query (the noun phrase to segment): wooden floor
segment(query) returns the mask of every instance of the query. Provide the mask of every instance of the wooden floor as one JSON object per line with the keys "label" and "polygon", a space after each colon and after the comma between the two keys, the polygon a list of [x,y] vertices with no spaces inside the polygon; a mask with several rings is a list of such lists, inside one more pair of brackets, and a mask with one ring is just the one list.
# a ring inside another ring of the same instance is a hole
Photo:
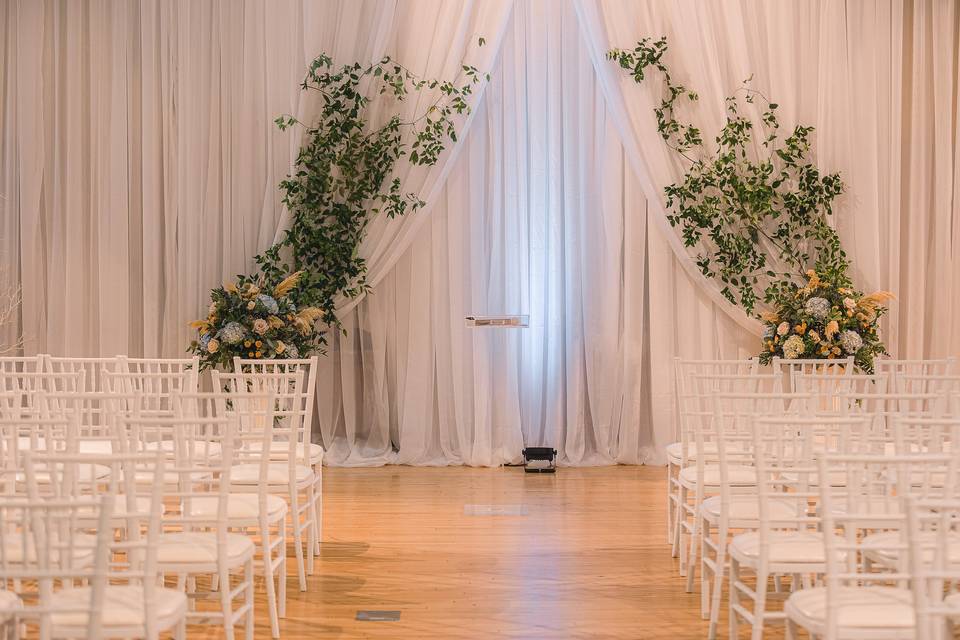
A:
{"label": "wooden floor", "polygon": [[[281,625],[281,638],[592,638],[706,638],[706,624],[700,620],[698,594],[687,594],[665,543],[663,495],[664,467],[618,467],[562,469],[555,475],[525,474],[522,469],[416,468],[394,466],[369,469],[325,469],[325,540],[320,561],[306,593],[297,592],[294,566],[290,565],[288,612]],[[357,610],[400,610],[399,622],[357,622]],[[269,638],[262,585],[257,592],[257,638]],[[493,504],[502,511],[527,515],[465,515],[465,505],[476,505],[480,513]],[[208,629],[190,628],[190,638],[219,637]],[[779,630],[764,637],[782,638]],[[726,637],[725,621],[719,637]]]}

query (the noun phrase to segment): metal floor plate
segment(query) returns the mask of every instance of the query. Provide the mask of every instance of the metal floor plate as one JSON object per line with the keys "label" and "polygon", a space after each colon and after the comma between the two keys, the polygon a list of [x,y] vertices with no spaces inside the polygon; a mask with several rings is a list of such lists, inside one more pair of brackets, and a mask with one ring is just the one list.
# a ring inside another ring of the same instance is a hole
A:
{"label": "metal floor plate", "polygon": [[468,504],[464,506],[464,515],[473,516],[525,516],[530,514],[526,505],[518,504],[495,504],[491,505],[475,504]]}
{"label": "metal floor plate", "polygon": [[372,610],[358,610],[356,616],[356,621],[400,621],[401,611]]}

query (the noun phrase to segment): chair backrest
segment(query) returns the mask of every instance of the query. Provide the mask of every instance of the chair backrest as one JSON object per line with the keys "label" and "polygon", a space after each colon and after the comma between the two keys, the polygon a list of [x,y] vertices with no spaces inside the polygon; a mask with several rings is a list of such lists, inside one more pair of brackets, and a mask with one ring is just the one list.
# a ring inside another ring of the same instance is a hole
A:
{"label": "chair backrest", "polygon": [[[104,593],[109,573],[110,544],[114,531],[110,524],[114,500],[110,495],[96,499],[48,500],[0,499],[0,581],[12,584],[27,606],[17,612],[18,622],[28,622],[39,627],[36,637],[46,640],[52,637],[52,615],[76,614],[87,622],[78,630],[85,638],[102,638],[101,625]],[[56,588],[74,581],[86,581],[90,588],[90,598],[72,605],[52,601]]]}
{"label": "chair backrest", "polygon": [[76,436],[77,430],[76,423],[64,417],[21,416],[12,418],[0,418],[0,495],[7,497],[23,496],[22,487],[25,481],[24,471],[26,454],[33,452],[57,452],[61,453],[76,452],[77,447]]}
{"label": "chair backrest", "polygon": [[904,393],[942,393],[960,391],[960,374],[955,372],[951,374],[946,375],[932,374],[915,374],[903,373],[893,378],[893,391]]}
{"label": "chair backrest", "polygon": [[77,425],[77,438],[81,441],[80,448],[85,448],[84,443],[99,441],[104,444],[99,450],[105,452],[114,450],[115,422],[119,417],[140,414],[140,395],[136,394],[85,392],[44,393],[38,397],[36,414],[50,419],[61,417],[69,420]]}
{"label": "chair backrest", "polygon": [[[231,395],[232,402],[245,401],[249,406],[256,403],[248,398],[243,400],[244,396],[252,394],[263,397],[268,394],[272,399],[273,425],[272,435],[273,440],[287,443],[287,459],[291,467],[291,472],[296,464],[310,465],[309,436],[305,419],[307,396],[303,390],[306,373],[303,369],[285,373],[241,373],[225,374],[213,370],[214,386],[218,389],[226,389]],[[248,425],[244,413],[250,414],[250,408],[238,412],[241,433],[252,430],[259,432],[257,425]],[[253,412],[261,411],[264,407],[256,407]],[[277,451],[275,445],[271,442],[272,451]]]}
{"label": "chair backrest", "polygon": [[26,356],[22,357],[8,356],[0,357],[0,375],[6,375],[22,373],[36,373],[42,371],[43,363],[43,355],[38,355],[34,356]]}
{"label": "chair backrest", "polygon": [[36,393],[73,393],[83,391],[85,384],[85,375],[84,371],[51,373],[46,371],[26,372],[0,375],[0,392],[25,392],[26,408],[33,407],[32,397]]}
{"label": "chair backrest", "polygon": [[887,379],[883,376],[850,373],[849,367],[846,372],[838,373],[819,373],[815,374],[795,373],[792,380],[791,388],[797,392],[815,394],[817,398],[815,408],[818,413],[835,413],[842,414],[844,410],[839,399],[843,395],[856,395],[861,396],[876,393],[883,393],[887,391]]}
{"label": "chair backrest", "polygon": [[706,443],[705,435],[709,433],[716,445],[706,456],[697,456],[697,486],[705,484],[705,462],[701,458],[709,459],[714,458],[719,469],[719,494],[721,498],[721,518],[728,512],[727,507],[736,489],[731,471],[735,466],[755,467],[757,457],[752,422],[757,416],[775,416],[782,420],[807,415],[812,395],[781,393],[720,392],[712,395],[713,416],[708,426],[701,430],[697,442],[698,449]]}
{"label": "chair backrest", "polygon": [[786,389],[793,392],[805,392],[793,386],[795,376],[810,376],[825,375],[834,377],[855,374],[854,358],[852,356],[847,358],[827,359],[804,358],[790,359],[775,357],[771,363],[774,372],[784,377],[787,383]]}
{"label": "chair backrest", "polygon": [[44,372],[55,374],[84,372],[84,387],[80,390],[92,392],[106,392],[102,374],[107,371],[117,371],[119,364],[118,357],[101,357],[93,358],[61,357],[44,355]]}
{"label": "chair backrest", "polygon": [[675,439],[681,439],[686,419],[691,411],[695,412],[699,410],[698,403],[693,393],[693,375],[755,375],[760,373],[759,361],[755,358],[750,359],[722,360],[689,360],[676,357],[674,361],[674,390],[677,406],[677,419]]}
{"label": "chair backrest", "polygon": [[921,416],[905,416],[900,415],[891,417],[890,424],[894,444],[893,449],[896,454],[901,455],[916,453],[949,453],[960,454],[960,418]]}
{"label": "chair backrest", "polygon": [[960,554],[957,550],[960,543],[960,499],[923,499],[907,498],[907,543],[910,550],[908,567],[913,577],[912,585],[916,624],[916,637],[928,640],[946,640],[953,637],[950,631],[956,616],[956,607],[945,601],[948,596],[955,597],[960,579]]}
{"label": "chair backrest", "polygon": [[106,391],[114,394],[140,397],[140,410],[143,415],[169,416],[173,414],[172,397],[182,393],[193,393],[197,391],[198,377],[195,371],[164,371],[132,372],[126,371],[112,372],[108,371],[103,373],[104,386]]}
{"label": "chair backrest", "polygon": [[875,360],[875,372],[886,375],[891,379],[891,387],[898,387],[897,380],[903,377],[928,376],[945,376],[956,375],[958,371],[955,356],[941,359],[903,359],[879,358]]}
{"label": "chair backrest", "polygon": [[[838,474],[844,477],[843,487],[830,482],[820,482],[820,506],[823,522],[826,563],[826,638],[839,638],[838,606],[843,587],[877,584],[907,584],[911,579],[906,528],[906,499],[910,497],[921,499],[953,494],[958,457],[945,454],[914,454],[901,456],[828,455],[819,459],[820,477],[831,477]],[[890,558],[891,572],[879,572],[872,569],[870,557],[879,555]],[[879,532],[888,533],[882,537],[870,535]]]}
{"label": "chair backrest", "polygon": [[303,392],[305,396],[305,409],[304,422],[306,426],[308,440],[312,429],[314,412],[316,401],[316,392],[319,369],[319,356],[312,356],[308,358],[290,359],[249,359],[234,357],[234,373],[295,373],[302,370],[306,373],[303,388]]}

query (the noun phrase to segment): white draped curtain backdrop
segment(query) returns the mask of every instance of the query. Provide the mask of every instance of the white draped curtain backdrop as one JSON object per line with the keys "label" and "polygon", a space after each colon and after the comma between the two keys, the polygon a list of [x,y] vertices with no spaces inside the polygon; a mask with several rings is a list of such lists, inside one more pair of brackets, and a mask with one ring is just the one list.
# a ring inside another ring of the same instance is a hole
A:
{"label": "white draped curtain backdrop", "polygon": [[[427,75],[452,76],[463,57],[492,73],[491,83],[474,96],[474,115],[461,123],[461,138],[433,169],[399,170],[408,187],[428,200],[428,208],[404,219],[374,221],[361,251],[370,264],[371,295],[341,304],[346,336],[333,341],[323,362],[318,391],[319,431],[332,464],[495,464],[516,460],[523,444],[556,446],[564,464],[658,463],[674,429],[670,358],[747,356],[756,349],[756,324],[721,299],[695,269],[664,220],[662,189],[684,170],[656,137],[650,110],[655,84],[638,86],[602,58],[610,46],[631,47],[640,37],[668,35],[675,74],[702,97],[692,116],[710,133],[723,121],[723,99],[747,77],[781,106],[784,121],[816,125],[818,161],[825,170],[840,170],[849,186],[835,217],[862,289],[890,289],[898,295],[885,326],[888,345],[898,357],[929,357],[960,353],[960,151],[957,108],[960,11],[952,0],[810,1],[488,0],[298,0],[79,2],[12,0],[0,6],[0,257],[24,288],[20,320],[28,353],[177,356],[191,338],[186,323],[205,310],[209,288],[253,267],[252,259],[286,228],[277,184],[289,170],[299,143],[298,131],[279,132],[271,121],[284,112],[308,119],[317,105],[297,87],[310,60],[325,50],[339,62],[374,60],[387,53]],[[462,322],[469,313],[528,313],[532,327],[524,330],[470,330]]]}

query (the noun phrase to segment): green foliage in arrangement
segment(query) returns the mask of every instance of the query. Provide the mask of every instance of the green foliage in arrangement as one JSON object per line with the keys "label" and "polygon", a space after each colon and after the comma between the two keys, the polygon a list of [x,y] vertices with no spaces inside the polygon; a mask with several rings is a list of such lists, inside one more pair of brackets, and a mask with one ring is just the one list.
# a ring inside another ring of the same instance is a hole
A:
{"label": "green foliage in arrangement", "polygon": [[[335,299],[340,293],[353,298],[366,290],[366,265],[358,250],[370,219],[382,213],[392,218],[417,210],[426,204],[414,193],[404,192],[400,177],[391,177],[399,160],[405,159],[414,165],[434,166],[447,143],[457,141],[454,118],[471,110],[466,100],[483,76],[474,66],[463,64],[456,80],[422,79],[389,57],[364,67],[357,63],[334,69],[331,57],[323,54],[312,62],[301,90],[318,92],[322,100],[321,112],[312,124],[303,123],[290,115],[277,118],[276,123],[282,130],[294,125],[304,126],[304,139],[292,173],[280,184],[284,204],[292,213],[292,225],[280,242],[255,259],[268,282],[294,270],[305,272],[295,292],[300,302],[321,309],[324,324],[336,326]],[[406,121],[396,114],[378,126],[371,126],[366,109],[380,95],[402,102],[424,90],[438,90],[440,97],[420,114]]]}
{"label": "green foliage in arrangement", "polygon": [[[776,105],[746,83],[726,100],[726,123],[714,139],[715,147],[707,147],[699,128],[676,119],[675,111],[679,100],[697,101],[697,94],[674,81],[663,59],[668,41],[645,38],[631,51],[612,49],[607,55],[641,84],[651,69],[658,71],[663,78],[664,96],[654,111],[659,132],[664,141],[690,164],[683,180],[665,188],[670,224],[680,229],[685,246],[697,249],[696,263],[704,275],[719,281],[722,295],[754,315],[758,299],[771,306],[801,283],[807,269],[814,268],[821,274],[845,278],[849,263],[834,229],[827,222],[834,200],[845,188],[838,173],[822,174],[815,164],[811,150],[812,127],[797,125],[789,135],[782,137]],[[744,110],[744,104],[753,104],[762,99],[759,128]]]}
{"label": "green foliage in arrangement", "polygon": [[[872,371],[874,355],[886,353],[877,333],[878,319],[886,310],[879,304],[893,296],[886,291],[865,296],[854,290],[848,274],[850,264],[837,234],[828,221],[835,200],[845,189],[839,173],[822,173],[816,166],[811,147],[812,127],[797,124],[788,135],[782,135],[777,105],[749,85],[750,79],[726,99],[726,122],[708,147],[700,128],[677,119],[676,110],[681,102],[696,103],[698,94],[673,80],[664,58],[668,48],[666,38],[644,38],[631,50],[611,49],[606,56],[642,84],[652,70],[662,77],[663,94],[654,110],[659,136],[688,164],[683,180],[665,187],[669,223],[679,230],[685,246],[694,251],[697,266],[704,276],[717,280],[724,297],[767,324],[762,359],[807,357],[829,359],[853,354],[860,369]],[[828,313],[815,320],[804,310],[811,297],[819,298],[814,307],[828,306]]]}
{"label": "green foliage in arrangement", "polygon": [[[490,77],[471,65],[463,64],[454,80],[426,79],[415,74],[388,56],[367,66],[356,63],[336,67],[329,55],[322,54],[312,61],[300,89],[320,95],[320,113],[309,123],[285,114],[274,121],[282,131],[294,126],[303,126],[303,141],[291,173],[279,185],[293,222],[280,241],[255,258],[260,273],[249,276],[238,276],[240,284],[250,282],[261,288],[271,288],[293,272],[300,274],[294,288],[287,294],[294,307],[315,309],[321,325],[298,350],[303,355],[326,344],[326,330],[340,326],[334,310],[338,296],[356,297],[366,291],[366,264],[358,251],[370,220],[383,213],[391,218],[414,211],[426,205],[415,193],[405,191],[395,170],[401,159],[419,166],[434,166],[449,142],[457,141],[456,118],[471,111],[467,100],[481,80]],[[439,96],[407,121],[399,115],[372,120],[370,106],[379,99],[378,112],[412,99],[417,100],[425,90]],[[199,327],[198,339],[190,348],[216,360],[207,366],[229,365],[227,355],[213,357],[208,350],[210,340]],[[222,287],[211,292],[214,304],[228,299]],[[285,357],[273,351],[260,351],[256,357]],[[213,344],[222,349],[222,340]]]}

